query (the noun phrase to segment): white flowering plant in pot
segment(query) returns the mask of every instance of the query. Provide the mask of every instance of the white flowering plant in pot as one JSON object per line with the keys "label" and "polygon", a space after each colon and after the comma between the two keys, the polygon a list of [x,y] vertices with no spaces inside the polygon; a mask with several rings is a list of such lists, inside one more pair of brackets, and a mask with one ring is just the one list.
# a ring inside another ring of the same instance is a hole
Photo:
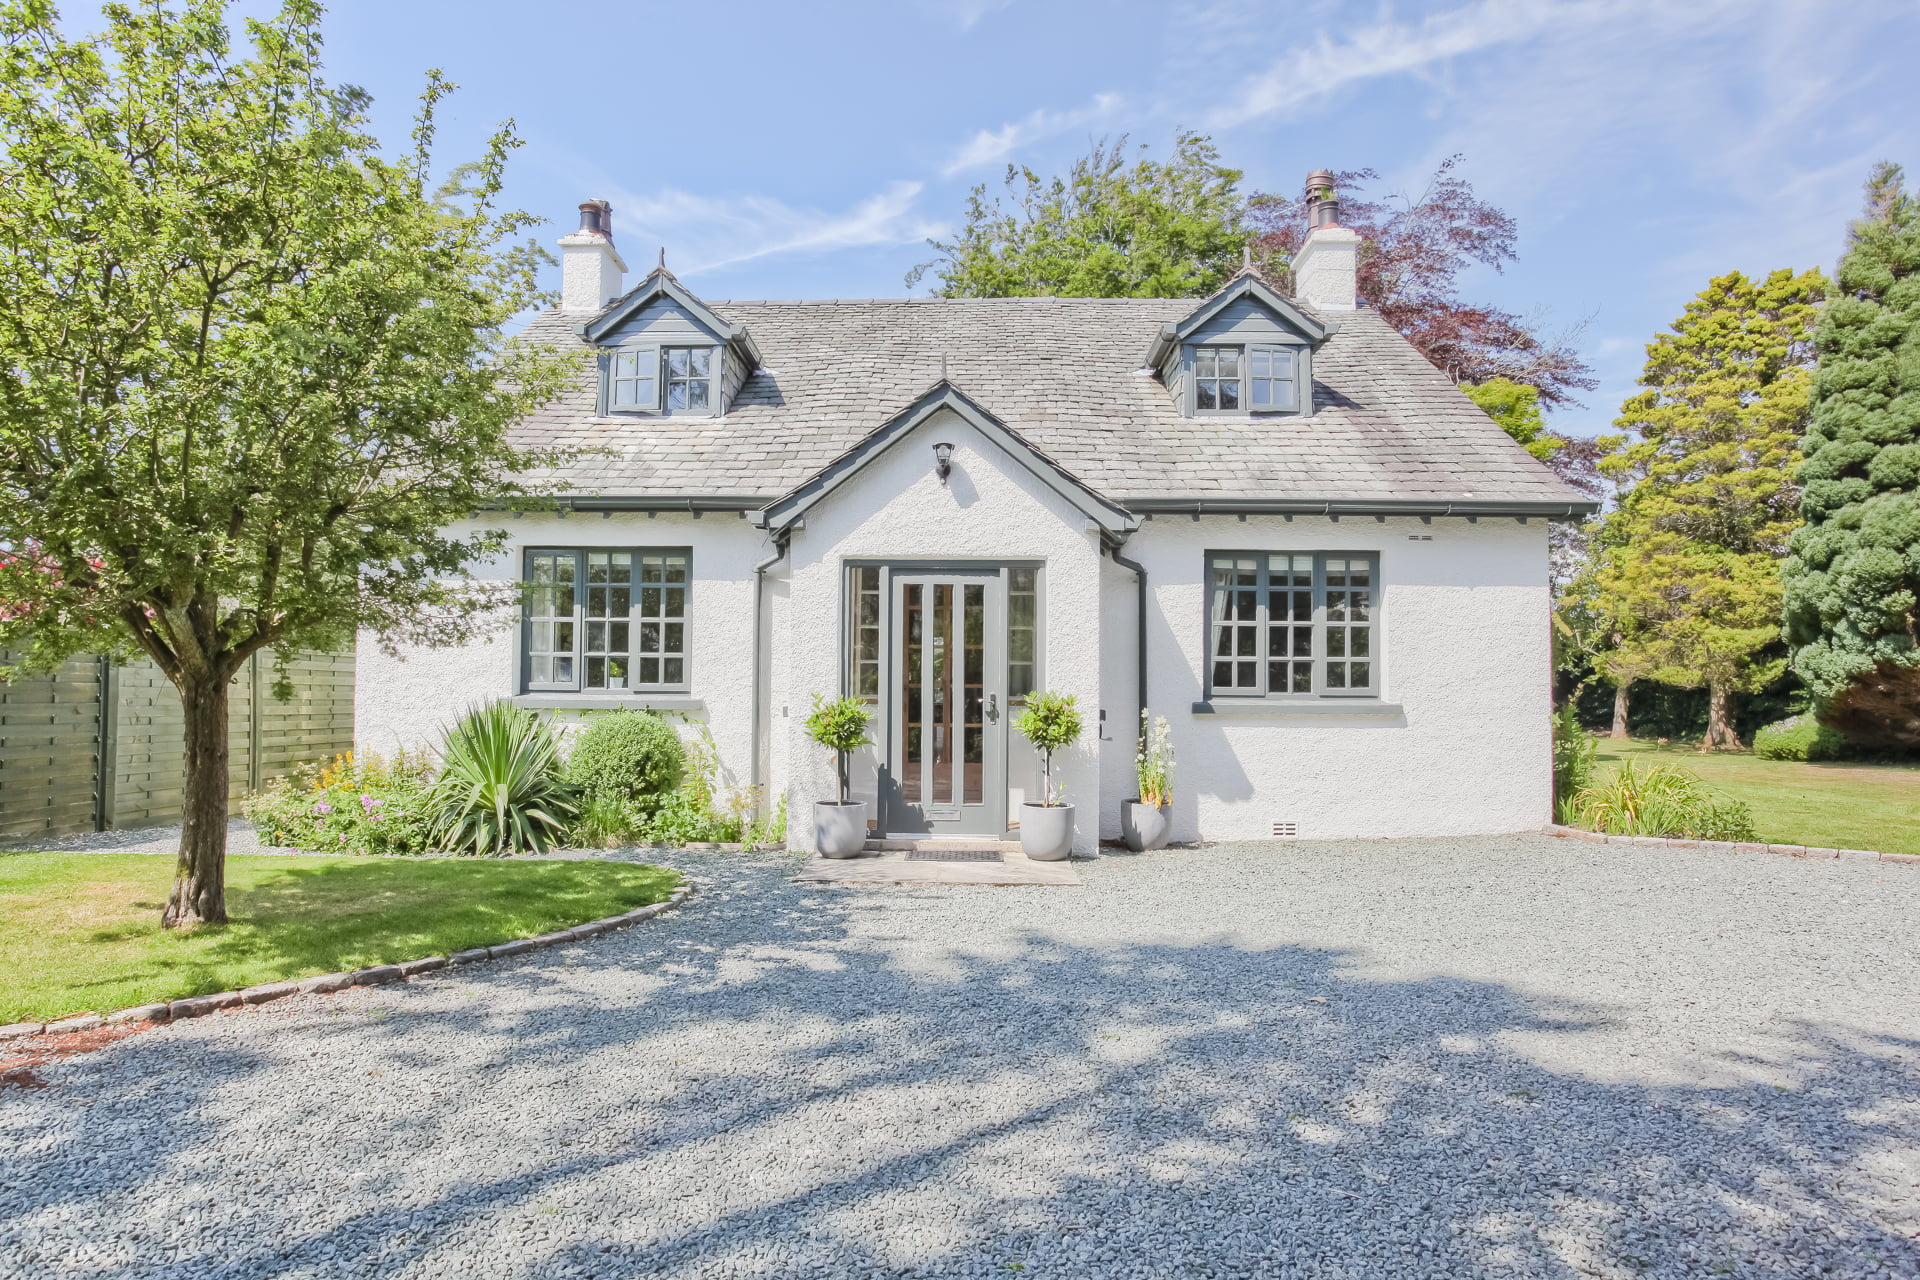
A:
{"label": "white flowering plant in pot", "polygon": [[1165,716],[1152,718],[1149,709],[1143,708],[1136,760],[1136,772],[1139,796],[1122,803],[1122,829],[1128,848],[1136,852],[1165,847],[1170,833],[1170,809],[1175,761],[1169,726]]}

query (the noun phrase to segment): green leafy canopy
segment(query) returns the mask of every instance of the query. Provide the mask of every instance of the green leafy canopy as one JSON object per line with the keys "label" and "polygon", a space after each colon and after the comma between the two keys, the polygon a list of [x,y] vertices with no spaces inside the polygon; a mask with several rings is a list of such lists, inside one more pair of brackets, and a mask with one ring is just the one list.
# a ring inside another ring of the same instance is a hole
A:
{"label": "green leafy canopy", "polygon": [[365,626],[408,640],[457,639],[486,602],[463,584],[463,565],[502,546],[501,532],[448,533],[447,524],[521,489],[509,477],[543,460],[508,444],[507,427],[561,386],[562,360],[503,342],[501,325],[538,296],[531,257],[504,247],[531,219],[495,208],[506,156],[518,143],[506,125],[461,175],[464,210],[436,201],[431,176],[436,107],[453,86],[430,72],[407,156],[389,162],[366,126],[366,95],[321,80],[318,4],[288,0],[271,20],[246,23],[252,56],[235,54],[219,0],[109,9],[102,36],[69,38],[46,0],[0,4],[0,290],[0,546],[12,551],[0,568],[0,646],[25,650],[27,664],[46,667],[79,650],[144,651],[177,683],[225,680],[255,649],[332,646]]}
{"label": "green leafy canopy", "polygon": [[1793,476],[1811,381],[1813,323],[1828,286],[1822,273],[1779,270],[1758,281],[1736,272],[1712,280],[1667,332],[1649,344],[1642,392],[1626,401],[1617,424],[1634,434],[1603,439],[1600,469],[1625,492],[1598,534],[1599,553],[1581,590],[1616,642],[1604,665],[1618,678],[1650,677],[1684,687],[1710,687],[1715,698],[1708,745],[1732,745],[1727,713],[1734,693],[1759,688],[1779,675],[1784,664],[1769,653],[1777,643],[1781,593],[1777,563],[1799,518]]}
{"label": "green leafy canopy", "polygon": [[1838,269],[1839,292],[1823,313],[1816,337],[1819,360],[1800,476],[1806,525],[1793,536],[1787,566],[1785,628],[1795,670],[1815,694],[1822,718],[1858,741],[1885,746],[1920,747],[1920,450],[1920,199],[1906,189],[1900,166],[1882,163],[1868,180],[1866,215],[1853,224],[1850,246]]}
{"label": "green leafy canopy", "polygon": [[1074,162],[1067,176],[1044,179],[1029,169],[1008,166],[1004,180],[1008,196],[988,198],[984,183],[971,191],[964,225],[955,241],[929,241],[941,256],[915,268],[906,279],[910,289],[931,269],[940,283],[933,291],[939,297],[1195,297],[1213,294],[1239,267],[1251,233],[1244,224],[1245,202],[1238,192],[1241,171],[1221,166],[1217,150],[1203,134],[1180,132],[1165,162],[1143,155],[1129,163],[1126,137],[1100,143]]}

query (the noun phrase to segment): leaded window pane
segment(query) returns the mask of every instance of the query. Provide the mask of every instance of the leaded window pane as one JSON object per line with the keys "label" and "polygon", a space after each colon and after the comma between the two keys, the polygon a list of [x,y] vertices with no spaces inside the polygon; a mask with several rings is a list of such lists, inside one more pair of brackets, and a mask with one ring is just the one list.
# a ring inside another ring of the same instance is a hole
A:
{"label": "leaded window pane", "polygon": [[1260,556],[1216,555],[1209,560],[1211,687],[1216,693],[1253,694],[1372,693],[1374,558],[1287,553]]}

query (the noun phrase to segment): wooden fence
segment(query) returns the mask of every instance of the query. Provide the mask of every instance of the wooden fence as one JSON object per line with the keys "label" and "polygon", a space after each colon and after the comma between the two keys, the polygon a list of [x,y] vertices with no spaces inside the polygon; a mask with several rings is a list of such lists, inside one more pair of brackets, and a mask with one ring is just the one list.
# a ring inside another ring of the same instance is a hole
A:
{"label": "wooden fence", "polygon": [[[81,656],[53,672],[0,685],[0,842],[15,844],[46,836],[173,823],[180,817],[184,747],[182,710],[175,688],[150,661],[115,666],[104,659]],[[354,655],[302,654],[290,667],[294,696],[285,703],[272,698],[272,657],[258,654],[230,688],[230,795],[242,796],[298,763],[323,759],[351,749],[353,735]]]}

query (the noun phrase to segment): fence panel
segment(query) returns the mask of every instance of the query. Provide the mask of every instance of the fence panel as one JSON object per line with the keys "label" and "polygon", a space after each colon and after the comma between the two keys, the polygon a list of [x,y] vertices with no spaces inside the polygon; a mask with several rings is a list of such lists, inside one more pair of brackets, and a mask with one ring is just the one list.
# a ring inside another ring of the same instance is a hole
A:
{"label": "fence panel", "polygon": [[55,671],[0,686],[0,840],[12,841],[93,829],[98,818],[103,664],[93,657],[76,657]]}
{"label": "fence panel", "polygon": [[[112,828],[165,825],[179,820],[183,796],[184,719],[176,689],[150,661],[142,660],[114,668],[91,656],[75,658],[57,671],[0,685],[0,842],[17,843],[37,837]],[[238,798],[299,763],[325,759],[352,748],[355,661],[352,652],[341,654],[300,654],[288,668],[295,694],[285,703],[271,697],[272,661],[268,655],[246,665],[229,691],[229,793]]]}

